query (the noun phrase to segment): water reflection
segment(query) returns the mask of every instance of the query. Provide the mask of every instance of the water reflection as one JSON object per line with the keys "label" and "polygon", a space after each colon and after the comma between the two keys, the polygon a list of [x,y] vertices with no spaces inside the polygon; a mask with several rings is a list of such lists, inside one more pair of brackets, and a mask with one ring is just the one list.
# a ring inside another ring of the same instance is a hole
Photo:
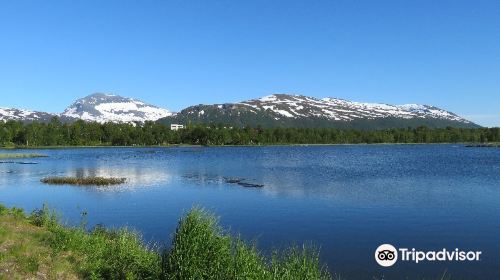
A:
{"label": "water reflection", "polygon": [[104,189],[113,190],[125,188],[129,190],[140,187],[147,187],[156,186],[169,183],[172,179],[172,175],[166,170],[160,170],[149,168],[145,168],[141,166],[114,168],[105,167],[99,166],[101,167],[81,167],[73,169],[67,169],[61,173],[60,171],[58,176],[83,177],[111,177],[126,178],[127,180],[125,184],[113,186],[108,186]]}

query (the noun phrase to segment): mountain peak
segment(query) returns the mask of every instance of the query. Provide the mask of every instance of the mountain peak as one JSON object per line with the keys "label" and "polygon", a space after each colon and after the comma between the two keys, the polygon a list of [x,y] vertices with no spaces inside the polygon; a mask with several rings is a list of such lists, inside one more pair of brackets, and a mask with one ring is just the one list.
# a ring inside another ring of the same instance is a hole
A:
{"label": "mountain peak", "polygon": [[[134,98],[123,97],[119,95],[106,93],[94,93],[92,94],[76,100],[73,104],[82,103],[96,104],[100,103],[111,102],[117,103],[118,102],[122,102],[137,101],[139,100],[132,99]],[[139,101],[142,103],[144,102]]]}
{"label": "mountain peak", "polygon": [[94,121],[102,123],[107,122],[122,122],[126,123],[152,121],[165,117],[170,116],[172,113],[167,110],[151,105],[136,99],[119,96],[119,95],[103,93],[95,93],[77,100],[60,115],[63,117],[82,119],[88,121]]}
{"label": "mountain peak", "polygon": [[312,98],[303,95],[290,93],[277,93],[269,95],[256,99],[252,99],[255,100],[256,100],[264,102],[283,101],[288,100],[297,100],[301,99]]}
{"label": "mountain peak", "polygon": [[106,93],[97,92],[92,94],[91,94],[83,98],[102,98],[111,97],[118,96],[114,94]]}

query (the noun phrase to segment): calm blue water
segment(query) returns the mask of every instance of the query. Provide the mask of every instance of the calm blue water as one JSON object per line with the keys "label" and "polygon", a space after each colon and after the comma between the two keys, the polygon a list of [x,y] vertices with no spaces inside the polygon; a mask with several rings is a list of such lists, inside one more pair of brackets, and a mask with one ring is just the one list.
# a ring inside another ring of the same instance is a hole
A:
{"label": "calm blue water", "polygon": [[[446,271],[457,279],[498,279],[500,258],[500,148],[467,148],[451,145],[354,145],[350,146],[188,148],[103,148],[36,150],[25,151],[47,154],[48,158],[13,160],[35,162],[39,164],[0,163],[0,204],[22,207],[30,211],[46,203],[63,214],[63,219],[74,225],[79,224],[81,211],[88,211],[89,227],[99,223],[109,226],[128,226],[141,231],[146,241],[169,243],[180,216],[194,205],[201,205],[219,215],[223,226],[241,234],[245,239],[256,239],[260,247],[266,251],[294,243],[311,242],[321,247],[321,256],[331,271],[349,279],[391,279],[435,277]],[[429,250],[450,249],[482,250],[482,261],[473,263],[399,263],[389,268],[381,268],[374,260],[374,251],[381,243],[390,243],[396,246]],[[109,188],[93,188],[43,185],[38,181],[42,178],[56,175],[88,175],[128,177],[128,184]],[[241,178],[250,183],[263,184],[264,188],[246,188],[225,182],[223,177]],[[17,150],[8,150],[3,152],[24,152]]]}

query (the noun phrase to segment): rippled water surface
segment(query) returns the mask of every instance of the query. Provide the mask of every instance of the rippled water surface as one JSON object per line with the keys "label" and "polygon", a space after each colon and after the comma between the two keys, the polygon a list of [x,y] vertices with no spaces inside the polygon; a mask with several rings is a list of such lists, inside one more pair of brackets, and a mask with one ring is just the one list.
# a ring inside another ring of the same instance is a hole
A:
{"label": "rippled water surface", "polygon": [[[126,226],[142,231],[146,241],[155,241],[168,244],[180,216],[194,205],[200,205],[220,215],[222,225],[248,239],[256,239],[260,247],[266,251],[293,243],[312,242],[321,247],[321,255],[331,271],[339,274],[348,279],[394,279],[436,276],[446,271],[457,279],[497,279],[500,270],[500,148],[465,148],[459,145],[380,145],[348,146],[180,148],[94,148],[31,150],[26,152],[47,154],[48,158],[18,159],[0,163],[0,204],[22,207],[30,211],[46,203],[59,211],[65,220],[74,225],[79,224],[81,211],[87,211],[89,225]],[[374,249],[383,243],[390,243],[396,246],[429,250],[450,249],[483,250],[482,261],[473,263],[398,263],[390,268],[379,267],[374,260]],[[40,181],[44,176],[113,176],[129,178],[125,185],[104,188],[43,185]],[[245,187],[235,181],[247,186],[260,185],[264,187]],[[6,150],[1,152],[22,152],[18,150]]]}

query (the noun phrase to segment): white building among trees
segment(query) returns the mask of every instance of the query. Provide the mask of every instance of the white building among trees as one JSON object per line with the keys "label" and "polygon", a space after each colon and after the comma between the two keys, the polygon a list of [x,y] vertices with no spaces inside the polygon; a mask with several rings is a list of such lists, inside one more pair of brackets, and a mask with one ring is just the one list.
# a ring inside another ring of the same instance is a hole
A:
{"label": "white building among trees", "polygon": [[184,125],[178,124],[171,124],[170,127],[170,129],[176,131],[180,129],[183,129],[184,127]]}

